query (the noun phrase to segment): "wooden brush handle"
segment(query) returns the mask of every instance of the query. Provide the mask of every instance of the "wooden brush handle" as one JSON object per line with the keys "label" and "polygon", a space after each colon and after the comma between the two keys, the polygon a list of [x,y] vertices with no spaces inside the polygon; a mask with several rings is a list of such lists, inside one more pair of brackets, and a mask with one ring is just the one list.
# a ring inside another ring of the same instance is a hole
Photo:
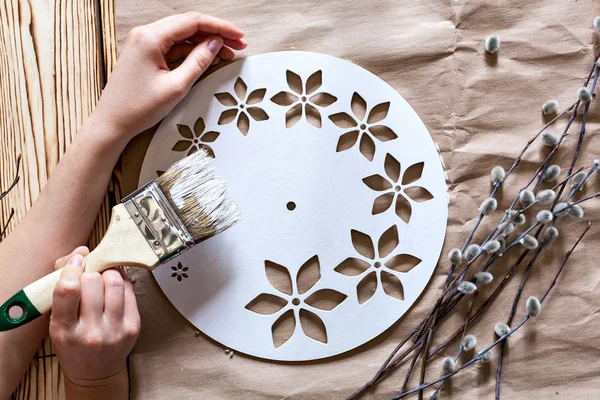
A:
{"label": "wooden brush handle", "polygon": [[[123,205],[119,204],[113,208],[111,221],[105,236],[97,248],[85,258],[85,271],[100,272],[108,269],[125,265],[152,269],[160,263],[158,258]],[[10,330],[34,320],[51,309],[53,298],[53,292],[62,272],[62,268],[47,275],[32,283],[6,301],[0,308],[0,331]],[[22,315],[18,318],[12,318],[8,312],[14,307],[19,307],[22,311]]]}

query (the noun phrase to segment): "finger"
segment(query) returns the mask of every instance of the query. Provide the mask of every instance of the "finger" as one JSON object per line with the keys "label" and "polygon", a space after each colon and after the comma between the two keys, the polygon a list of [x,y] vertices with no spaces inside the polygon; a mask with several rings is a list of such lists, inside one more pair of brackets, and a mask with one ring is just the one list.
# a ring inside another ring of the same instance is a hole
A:
{"label": "finger", "polygon": [[176,62],[183,59],[187,57],[194,48],[195,44],[185,42],[183,43],[173,45],[165,57],[166,61],[168,64]]}
{"label": "finger", "polygon": [[230,60],[235,56],[235,53],[230,48],[223,46],[219,52],[218,55],[219,58],[225,60],[229,61]]}
{"label": "finger", "polygon": [[193,84],[210,65],[221,49],[223,40],[220,36],[214,36],[203,41],[194,48],[182,63],[182,64],[169,73],[170,77],[176,80],[179,80],[182,85],[188,88]]}
{"label": "finger", "polygon": [[215,65],[219,63],[221,60],[222,59],[218,56],[214,58],[211,64],[211,65]]}
{"label": "finger", "polygon": [[133,285],[130,281],[124,281],[124,323],[129,335],[136,337],[139,332],[140,328],[140,317],[135,294],[134,292]]}
{"label": "finger", "polygon": [[235,50],[243,50],[247,47],[248,43],[243,39],[232,40],[230,39],[224,39],[224,45],[231,48]]}
{"label": "finger", "polygon": [[78,254],[82,255],[84,257],[88,255],[89,253],[89,249],[85,246],[82,246],[78,247],[74,250],[68,255],[62,257],[57,260],[56,261],[54,267],[55,270],[62,268],[73,255]]}
{"label": "finger", "polygon": [[108,322],[115,325],[121,322],[123,318],[124,308],[124,282],[122,276],[117,270],[112,269],[103,272],[102,275],[104,283],[104,315]]}
{"label": "finger", "polygon": [[[224,46],[226,46],[235,50],[244,50],[247,46],[247,42],[243,39],[238,39],[234,40],[228,39],[224,39],[223,42]],[[186,39],[189,41],[196,44],[204,40],[208,37],[213,35],[201,33],[197,33]]]}
{"label": "finger", "polygon": [[220,36],[225,39],[235,40],[240,39],[244,36],[244,32],[227,21],[197,12],[190,12],[177,15],[160,20],[147,26],[159,35],[160,39],[170,47],[176,41],[185,39],[193,35],[198,32],[202,32]]}
{"label": "finger", "polygon": [[80,311],[80,318],[87,321],[98,321],[102,319],[104,308],[104,282],[102,276],[97,272],[84,272],[81,278],[81,288]]}
{"label": "finger", "polygon": [[55,287],[53,294],[53,304],[52,319],[63,326],[70,327],[76,324],[78,320],[78,313],[81,291],[80,278],[83,272],[84,260],[81,254],[74,254],[69,260],[62,270],[60,278]]}

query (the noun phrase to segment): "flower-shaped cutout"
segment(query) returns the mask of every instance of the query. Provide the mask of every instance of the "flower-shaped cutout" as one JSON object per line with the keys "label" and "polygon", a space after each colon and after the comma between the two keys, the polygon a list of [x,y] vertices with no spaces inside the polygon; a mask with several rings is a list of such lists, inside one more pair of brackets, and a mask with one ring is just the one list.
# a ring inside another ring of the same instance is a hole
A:
{"label": "flower-shaped cutout", "polygon": [[238,129],[243,135],[247,135],[250,128],[250,118],[255,121],[264,121],[269,119],[268,114],[261,108],[257,106],[263,100],[267,90],[264,88],[257,89],[248,93],[248,89],[246,84],[239,76],[234,84],[234,94],[225,92],[215,94],[216,99],[224,106],[231,107],[222,112],[218,121],[218,125],[224,125],[236,121],[236,125]]}
{"label": "flower-shaped cutout", "polygon": [[[331,311],[341,304],[347,296],[337,291],[330,289],[315,290],[316,285],[320,278],[320,266],[318,256],[314,256],[301,266],[294,280],[288,268],[270,261],[265,261],[265,270],[268,281],[274,290],[275,294],[262,293],[252,300],[245,308],[258,314],[267,315],[279,314],[272,326],[273,341],[274,347],[278,348],[289,340],[294,334],[297,321],[299,322],[302,331],[307,337],[322,343],[327,343],[327,331],[323,320],[317,315],[316,310],[325,311]],[[283,331],[281,327],[288,327]]]}
{"label": "flower-shaped cutout", "polygon": [[322,124],[320,108],[325,108],[337,101],[336,97],[328,93],[322,92],[317,92],[322,85],[322,71],[319,70],[310,75],[304,83],[300,76],[292,71],[286,70],[286,76],[287,82],[291,92],[283,91],[278,93],[270,99],[271,101],[281,106],[289,107],[286,113],[286,127],[291,128],[304,117],[309,123],[317,128],[321,128]]}
{"label": "flower-shaped cutout", "polygon": [[412,207],[411,202],[421,203],[432,199],[433,195],[426,189],[416,184],[421,179],[424,163],[422,162],[411,165],[403,172],[400,164],[392,155],[387,153],[384,163],[384,167],[387,177],[382,176],[377,174],[364,178],[363,181],[370,189],[383,193],[375,199],[372,210],[372,214],[376,215],[386,211],[393,205],[395,205],[395,212],[405,223],[409,224],[412,213]]}
{"label": "flower-shaped cutout", "polygon": [[359,94],[355,92],[351,100],[352,116],[344,112],[334,114],[329,116],[332,122],[338,127],[350,130],[340,136],[337,146],[336,151],[339,152],[347,150],[353,147],[357,143],[359,143],[359,150],[364,157],[371,161],[373,160],[376,149],[374,138],[381,142],[385,142],[396,139],[399,136],[389,127],[379,123],[388,116],[390,102],[384,102],[376,105],[369,110],[367,103]]}
{"label": "flower-shaped cutout", "polygon": [[172,150],[181,152],[190,149],[187,153],[188,156],[192,154],[200,149],[204,149],[211,157],[215,157],[214,151],[212,149],[207,143],[212,143],[219,137],[220,133],[215,131],[211,131],[205,132],[205,125],[203,120],[200,116],[196,121],[193,127],[193,133],[189,126],[178,124],[177,127],[179,133],[184,139],[179,141],[173,146]]}
{"label": "flower-shaped cutout", "polygon": [[348,276],[360,278],[357,287],[357,296],[359,304],[363,304],[374,296],[379,287],[389,296],[399,300],[404,300],[404,290],[401,280],[402,275],[407,273],[420,264],[422,260],[412,255],[403,253],[393,253],[399,244],[397,225],[392,225],[379,238],[376,249],[371,238],[364,233],[354,230],[350,231],[352,243],[359,256],[347,258],[334,269],[338,273]]}
{"label": "flower-shaped cutout", "polygon": [[187,267],[182,266],[181,262],[177,262],[177,266],[172,266],[171,268],[173,272],[172,271],[171,277],[173,277],[177,279],[177,281],[181,282],[184,278],[188,278],[189,277],[187,273],[187,272],[189,268]]}

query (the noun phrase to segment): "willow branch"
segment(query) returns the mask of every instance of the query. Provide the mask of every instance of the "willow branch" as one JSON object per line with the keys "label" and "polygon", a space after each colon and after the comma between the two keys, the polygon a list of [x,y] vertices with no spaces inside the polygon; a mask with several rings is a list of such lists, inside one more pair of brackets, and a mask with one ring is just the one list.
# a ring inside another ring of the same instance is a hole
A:
{"label": "willow branch", "polygon": [[21,160],[21,156],[20,154],[17,158],[16,162],[17,162],[14,179],[13,179],[12,183],[4,192],[0,193],[0,200],[1,200],[8,195],[11,190],[17,185],[20,179],[19,172],[20,164]]}

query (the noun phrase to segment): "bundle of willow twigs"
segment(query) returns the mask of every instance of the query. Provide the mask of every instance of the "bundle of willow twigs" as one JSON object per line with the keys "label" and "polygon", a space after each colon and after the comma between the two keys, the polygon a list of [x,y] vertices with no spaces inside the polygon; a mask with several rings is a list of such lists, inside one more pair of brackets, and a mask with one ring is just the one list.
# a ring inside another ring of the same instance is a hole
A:
{"label": "bundle of willow twigs", "polygon": [[[521,302],[525,283],[541,253],[558,237],[564,219],[581,219],[584,215],[583,204],[599,196],[600,192],[585,195],[574,201],[574,196],[585,189],[586,183],[600,168],[600,159],[590,165],[578,167],[578,161],[586,135],[587,118],[600,72],[600,58],[596,57],[584,85],[576,92],[577,100],[564,111],[560,112],[527,142],[519,155],[506,171],[501,165],[491,170],[491,189],[489,197],[481,203],[475,224],[461,247],[451,250],[448,255],[448,273],[442,292],[426,315],[394,349],[372,379],[347,398],[356,399],[388,376],[393,371],[406,362],[408,366],[400,391],[391,399],[400,399],[416,393],[422,399],[427,388],[432,392],[428,395],[431,400],[438,399],[445,380],[471,366],[497,359],[496,386],[496,399],[500,399],[502,374],[506,340],[528,321],[537,316],[560,275],[571,254],[591,227],[591,222],[583,223],[581,235],[564,256],[545,292],[532,294],[525,302],[525,317],[515,324],[513,320]],[[497,339],[473,354],[468,360],[459,365],[459,356],[475,349],[477,338],[466,333],[502,292],[521,266],[525,266],[520,283],[513,297],[512,307],[505,323],[498,323],[494,327]],[[548,154],[503,213],[499,212],[496,196],[499,190],[514,174],[526,152],[534,142],[540,142],[549,148]],[[581,115],[581,124],[570,164],[561,179],[561,168],[553,162],[556,153],[569,133],[578,115]],[[438,327],[462,302],[468,302],[462,325],[435,347],[431,348]],[[441,377],[425,382],[426,372],[433,358],[454,345],[458,346],[454,357],[441,358]],[[551,134],[547,129],[568,116],[562,135]],[[495,218],[499,217],[490,232],[479,232],[482,221]],[[501,278],[490,294],[479,290],[481,286],[493,284],[495,270]],[[542,108],[544,114],[556,113],[558,103],[551,99]],[[418,364],[420,366],[419,385],[413,388],[407,387]],[[498,51],[499,39],[485,40],[486,51]],[[509,264],[504,256],[509,252],[519,254],[516,262]],[[475,235],[486,238],[479,244],[473,243]],[[593,24],[600,32],[600,17]]]}

